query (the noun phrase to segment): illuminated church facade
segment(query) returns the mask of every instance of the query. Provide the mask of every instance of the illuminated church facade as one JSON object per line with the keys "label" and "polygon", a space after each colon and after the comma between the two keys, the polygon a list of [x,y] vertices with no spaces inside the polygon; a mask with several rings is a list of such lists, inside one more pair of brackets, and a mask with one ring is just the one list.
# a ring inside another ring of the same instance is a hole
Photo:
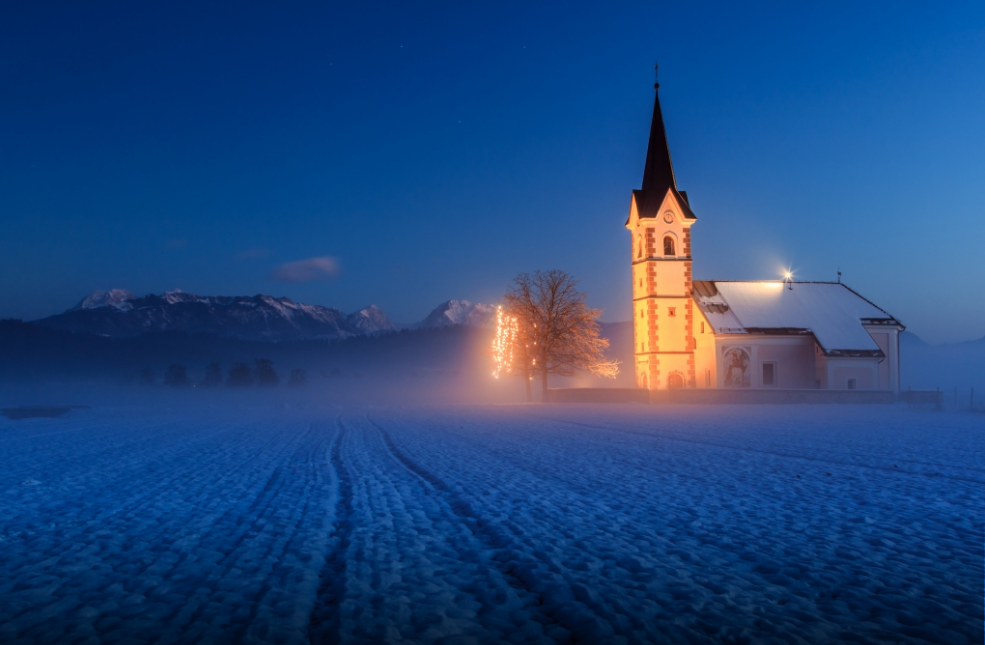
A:
{"label": "illuminated church facade", "polygon": [[635,375],[638,387],[653,390],[684,388],[759,388],[899,391],[899,334],[905,327],[895,318],[840,282],[746,281],[697,281],[693,279],[691,227],[697,222],[686,193],[677,188],[657,92],[655,101],[642,187],[633,191],[626,228],[631,232]]}

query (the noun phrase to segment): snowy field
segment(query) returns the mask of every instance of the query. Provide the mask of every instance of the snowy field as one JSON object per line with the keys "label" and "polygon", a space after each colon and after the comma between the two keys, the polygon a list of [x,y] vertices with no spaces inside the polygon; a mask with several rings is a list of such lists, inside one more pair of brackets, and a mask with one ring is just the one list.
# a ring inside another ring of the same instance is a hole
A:
{"label": "snowy field", "polygon": [[373,643],[377,642],[804,643],[840,642],[983,643],[985,417],[893,407],[787,407],[499,406],[415,409],[312,406],[286,409],[259,404],[178,410],[155,405],[77,410],[62,419],[0,420],[0,643]]}

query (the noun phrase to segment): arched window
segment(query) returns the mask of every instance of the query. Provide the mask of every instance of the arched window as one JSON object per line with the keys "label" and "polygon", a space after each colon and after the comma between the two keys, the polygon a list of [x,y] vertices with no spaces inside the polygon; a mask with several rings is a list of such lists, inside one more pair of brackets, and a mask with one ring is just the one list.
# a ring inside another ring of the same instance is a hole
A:
{"label": "arched window", "polygon": [[676,256],[675,247],[675,242],[674,238],[668,235],[664,237],[664,256]]}
{"label": "arched window", "polygon": [[640,234],[637,239],[637,257],[638,259],[643,257],[643,250],[644,248],[643,243],[643,239]]}
{"label": "arched window", "polygon": [[640,374],[640,387],[646,389],[647,387],[647,377],[645,373]]}

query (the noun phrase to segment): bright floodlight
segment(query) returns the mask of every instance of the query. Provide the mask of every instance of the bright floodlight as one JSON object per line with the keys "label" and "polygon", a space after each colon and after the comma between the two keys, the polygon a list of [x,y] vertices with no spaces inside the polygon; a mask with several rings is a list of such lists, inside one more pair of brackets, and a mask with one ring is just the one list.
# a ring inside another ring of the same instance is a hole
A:
{"label": "bright floodlight", "polygon": [[792,279],[792,272],[788,271],[786,271],[785,274],[785,279],[789,280]]}

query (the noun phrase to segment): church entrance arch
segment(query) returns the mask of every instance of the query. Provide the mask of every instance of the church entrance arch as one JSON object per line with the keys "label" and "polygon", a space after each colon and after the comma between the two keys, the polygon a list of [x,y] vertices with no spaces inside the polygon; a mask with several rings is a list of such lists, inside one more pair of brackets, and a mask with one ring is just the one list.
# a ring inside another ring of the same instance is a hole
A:
{"label": "church entrance arch", "polygon": [[684,387],[684,380],[683,375],[679,372],[674,371],[668,377],[668,389],[680,389]]}

